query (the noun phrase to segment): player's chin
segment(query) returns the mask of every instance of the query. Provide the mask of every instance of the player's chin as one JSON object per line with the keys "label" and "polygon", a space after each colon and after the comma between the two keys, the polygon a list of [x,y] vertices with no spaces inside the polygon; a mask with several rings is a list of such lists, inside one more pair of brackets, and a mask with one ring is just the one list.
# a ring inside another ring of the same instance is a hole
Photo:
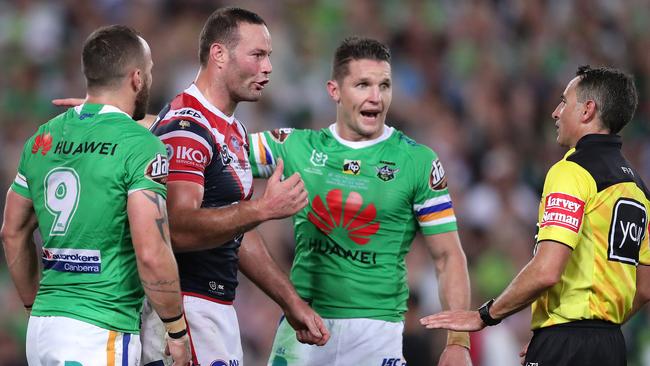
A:
{"label": "player's chin", "polygon": [[362,118],[359,122],[360,129],[363,131],[363,135],[368,136],[372,136],[376,135],[380,133],[383,127],[384,123],[384,118]]}

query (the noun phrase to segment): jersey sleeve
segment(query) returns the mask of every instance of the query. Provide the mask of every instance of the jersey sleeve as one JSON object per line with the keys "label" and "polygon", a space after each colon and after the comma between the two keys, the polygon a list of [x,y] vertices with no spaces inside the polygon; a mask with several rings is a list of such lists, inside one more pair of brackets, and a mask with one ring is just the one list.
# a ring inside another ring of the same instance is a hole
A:
{"label": "jersey sleeve", "polygon": [[126,168],[126,184],[129,194],[139,190],[149,190],[166,197],[166,188],[165,184],[168,176],[169,164],[164,145],[154,136],[147,132],[147,135],[142,135],[134,145],[132,153],[128,156],[125,164]]}
{"label": "jersey sleeve", "polygon": [[562,243],[574,249],[578,243],[582,227],[586,203],[596,192],[595,182],[588,172],[578,165],[572,162],[562,160],[554,165],[549,171],[546,177],[540,206],[538,223],[539,229],[537,241],[550,240]]}
{"label": "jersey sleeve", "polygon": [[188,119],[181,119],[168,122],[163,126],[157,129],[155,132],[166,147],[169,160],[169,174],[168,181],[188,181],[197,183],[203,186],[205,178],[205,170],[212,160],[215,152],[213,146],[214,146],[212,134],[198,123]]}
{"label": "jersey sleeve", "polygon": [[413,205],[413,211],[423,235],[432,235],[457,230],[457,224],[452,202],[447,185],[447,178],[443,167],[436,153],[428,148],[423,148],[413,161],[416,163],[412,168],[415,174],[415,191]]}
{"label": "jersey sleeve", "polygon": [[277,163],[277,159],[283,157],[284,147],[285,141],[289,138],[293,131],[291,128],[281,128],[273,130],[257,133],[249,134],[249,159],[251,163],[253,176],[257,178],[268,178],[274,171]]}
{"label": "jersey sleeve", "polygon": [[[43,140],[43,135],[37,135],[35,138],[33,137],[28,140],[24,145],[16,176],[10,187],[15,192],[23,197],[31,200],[32,198],[27,177],[27,162],[32,151],[44,143]],[[35,153],[40,153],[41,149],[35,151]],[[51,143],[51,137],[50,139],[50,145]]]}
{"label": "jersey sleeve", "polygon": [[[646,224],[644,236],[642,237],[639,250],[639,264],[650,266],[650,217],[646,216]],[[650,212],[650,202],[646,200],[645,205],[646,212]]]}

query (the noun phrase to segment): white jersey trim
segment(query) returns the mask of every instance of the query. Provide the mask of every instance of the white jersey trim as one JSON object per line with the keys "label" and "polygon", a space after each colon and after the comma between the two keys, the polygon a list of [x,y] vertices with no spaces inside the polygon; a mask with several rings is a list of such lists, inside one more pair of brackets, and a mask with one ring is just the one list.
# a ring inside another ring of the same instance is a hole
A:
{"label": "white jersey trim", "polygon": [[25,177],[19,173],[17,173],[17,174],[14,181],[17,185],[27,189],[29,188],[26,177]]}
{"label": "white jersey trim", "polygon": [[343,139],[338,133],[336,129],[336,123],[329,125],[330,131],[337,140],[339,142],[344,145],[353,149],[358,149],[363,148],[374,145],[386,140],[391,136],[394,131],[394,128],[386,125],[383,126],[383,131],[381,135],[375,139],[370,140],[358,141],[351,141]]}
{"label": "white jersey trim", "polygon": [[[130,118],[132,118],[131,116],[117,107],[110,105],[104,105],[97,114],[114,113],[120,113],[125,115]],[[81,110],[82,110],[86,103],[84,103],[73,108],[77,114],[81,114]]]}
{"label": "white jersey trim", "polygon": [[441,196],[433,198],[427,200],[421,204],[414,204],[413,207],[414,211],[419,211],[420,209],[429,207],[448,202],[451,202],[451,198],[449,194],[446,194]]}
{"label": "white jersey trim", "polygon": [[208,101],[195,84],[194,83],[183,92],[196,98],[204,107],[224,120],[230,124],[232,124],[235,118],[233,113],[233,116],[228,116]]}

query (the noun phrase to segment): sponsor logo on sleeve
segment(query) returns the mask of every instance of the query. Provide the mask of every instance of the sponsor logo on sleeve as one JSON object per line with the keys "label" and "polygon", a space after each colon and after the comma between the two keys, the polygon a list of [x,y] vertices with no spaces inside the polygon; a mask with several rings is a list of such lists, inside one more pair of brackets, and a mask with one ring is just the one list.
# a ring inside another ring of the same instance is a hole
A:
{"label": "sponsor logo on sleeve", "polygon": [[101,255],[99,250],[76,249],[62,248],[42,248],[42,261],[45,269],[49,269],[61,272],[98,274],[101,273]]}
{"label": "sponsor logo on sleeve", "polygon": [[193,165],[197,165],[202,166],[207,164],[207,158],[202,151],[188,146],[178,145],[176,148],[176,153],[174,157],[177,161],[189,163]]}
{"label": "sponsor logo on sleeve", "polygon": [[432,167],[431,172],[429,178],[429,188],[435,191],[442,190],[447,188],[447,180],[445,175],[445,171],[438,158],[432,162]]}
{"label": "sponsor logo on sleeve", "polygon": [[151,180],[161,184],[165,184],[166,183],[169,171],[169,161],[167,157],[159,153],[157,153],[154,159],[151,160],[145,169],[145,177]]}
{"label": "sponsor logo on sleeve", "polygon": [[354,175],[358,175],[360,173],[361,165],[361,161],[357,160],[351,160],[345,159],[344,162],[343,169],[343,173],[348,174]]}
{"label": "sponsor logo on sleeve", "polygon": [[635,265],[638,264],[639,252],[641,247],[641,243],[646,234],[647,220],[648,222],[646,208],[640,202],[625,198],[620,198],[615,205],[609,235],[608,259]]}
{"label": "sponsor logo on sleeve", "polygon": [[293,131],[293,128],[278,128],[280,129],[275,129],[270,131],[271,137],[277,142],[281,144],[284,143],[289,136]]}
{"label": "sponsor logo on sleeve", "polygon": [[36,154],[40,149],[42,156],[46,155],[52,147],[52,137],[50,133],[42,133],[44,134],[37,135],[32,146],[31,150],[32,154]]}
{"label": "sponsor logo on sleeve", "polygon": [[576,197],[562,193],[550,193],[545,200],[545,208],[540,225],[540,229],[549,226],[556,226],[565,228],[577,233],[579,232],[581,226],[584,213],[585,202]]}

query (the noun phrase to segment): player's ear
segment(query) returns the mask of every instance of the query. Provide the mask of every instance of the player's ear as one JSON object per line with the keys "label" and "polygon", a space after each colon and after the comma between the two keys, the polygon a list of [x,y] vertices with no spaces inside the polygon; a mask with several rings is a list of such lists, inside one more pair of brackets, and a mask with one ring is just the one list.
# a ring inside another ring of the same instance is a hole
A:
{"label": "player's ear", "polygon": [[338,82],[335,80],[329,80],[326,86],[328,93],[332,99],[333,100],[337,103],[340,101],[340,92]]}
{"label": "player's ear", "polygon": [[228,53],[228,49],[223,44],[215,42],[211,44],[210,49],[209,58],[209,62],[214,62],[218,67],[222,67],[223,64],[227,61]]}
{"label": "player's ear", "polygon": [[596,102],[593,100],[587,100],[582,104],[583,108],[581,116],[583,121],[587,122],[591,120],[596,117],[597,107]]}
{"label": "player's ear", "polygon": [[140,92],[142,89],[146,87],[143,72],[141,69],[137,68],[133,70],[132,70],[130,74],[130,85],[133,91],[136,93]]}

